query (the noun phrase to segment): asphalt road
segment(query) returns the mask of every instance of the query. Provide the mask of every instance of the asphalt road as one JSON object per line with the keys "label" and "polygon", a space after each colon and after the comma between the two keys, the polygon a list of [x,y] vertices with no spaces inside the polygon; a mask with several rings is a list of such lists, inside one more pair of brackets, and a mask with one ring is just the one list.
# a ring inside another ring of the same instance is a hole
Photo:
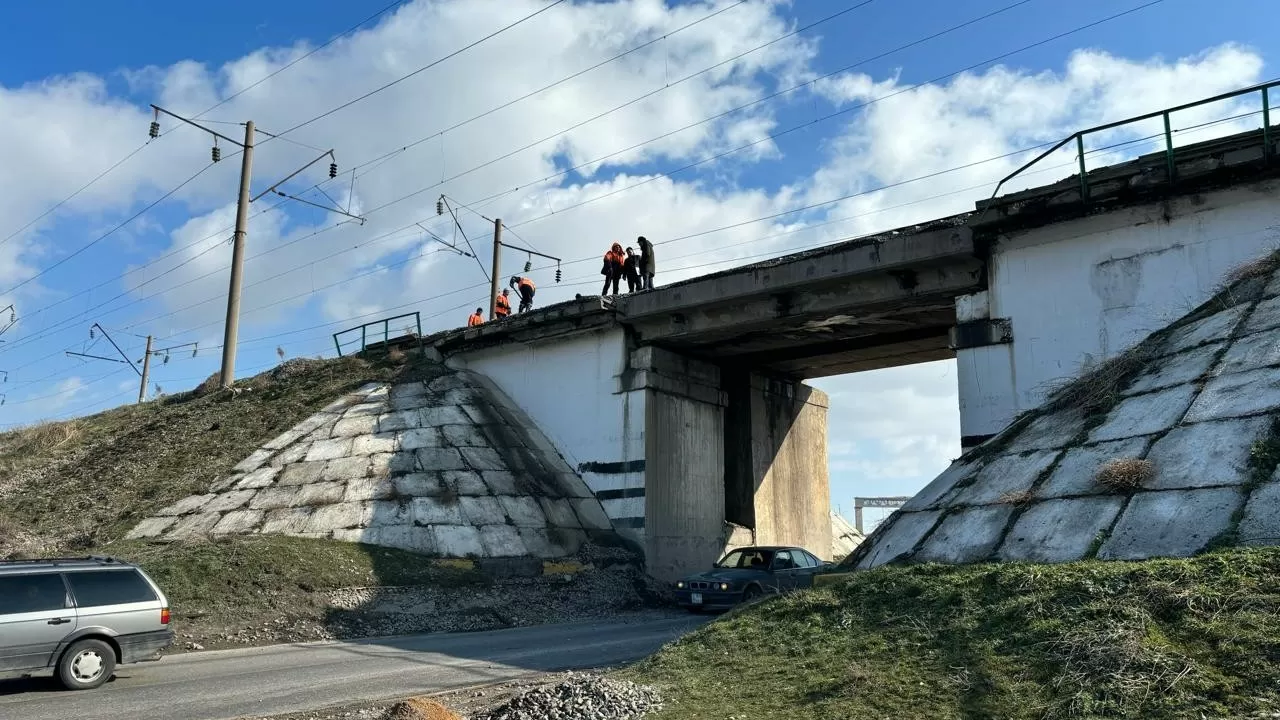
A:
{"label": "asphalt road", "polygon": [[705,621],[692,617],[626,622],[594,622],[521,628],[489,632],[408,636],[357,641],[296,644],[177,655],[154,663],[120,667],[113,681],[94,691],[69,692],[60,689],[50,678],[0,682],[0,720],[62,720],[80,717],[98,720],[215,720],[282,713],[450,690],[518,678],[532,673],[607,666],[640,659]]}

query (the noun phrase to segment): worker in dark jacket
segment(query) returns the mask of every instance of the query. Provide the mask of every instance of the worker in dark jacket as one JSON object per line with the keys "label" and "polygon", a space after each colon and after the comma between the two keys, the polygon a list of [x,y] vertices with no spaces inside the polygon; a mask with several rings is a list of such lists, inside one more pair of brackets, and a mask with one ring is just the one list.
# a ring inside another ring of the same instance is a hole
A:
{"label": "worker in dark jacket", "polygon": [[623,275],[626,280],[629,293],[635,293],[641,286],[641,280],[639,270],[639,262],[640,258],[634,251],[632,247],[625,248],[625,257],[622,270]]}
{"label": "worker in dark jacket", "polygon": [[[605,254],[601,273],[605,278],[601,296],[607,296],[611,294],[617,294],[622,273],[625,256],[621,245],[615,242]],[[609,292],[612,285],[612,293]]]}
{"label": "worker in dark jacket", "polygon": [[656,261],[655,261],[653,244],[643,236],[639,236],[637,240],[640,250],[639,271],[641,284],[641,288],[645,290],[653,290],[653,279],[656,272]]}
{"label": "worker in dark jacket", "polygon": [[532,280],[526,277],[518,276],[512,276],[510,280],[510,286],[517,291],[520,296],[521,300],[518,310],[519,313],[523,313],[531,309],[536,287]]}

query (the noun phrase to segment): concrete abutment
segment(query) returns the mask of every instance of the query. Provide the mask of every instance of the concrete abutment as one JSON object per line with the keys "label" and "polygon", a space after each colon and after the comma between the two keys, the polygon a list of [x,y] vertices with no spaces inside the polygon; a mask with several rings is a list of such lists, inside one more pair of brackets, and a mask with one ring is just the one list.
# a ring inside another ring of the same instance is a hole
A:
{"label": "concrete abutment", "polygon": [[637,345],[621,328],[607,328],[531,342],[509,342],[453,353],[448,364],[484,375],[529,417],[600,501],[617,533],[644,549],[649,573],[660,579],[672,579],[688,572],[705,569],[729,548],[749,543],[798,544],[823,557],[831,553],[826,441],[826,395],[797,381],[732,370],[659,347]]}

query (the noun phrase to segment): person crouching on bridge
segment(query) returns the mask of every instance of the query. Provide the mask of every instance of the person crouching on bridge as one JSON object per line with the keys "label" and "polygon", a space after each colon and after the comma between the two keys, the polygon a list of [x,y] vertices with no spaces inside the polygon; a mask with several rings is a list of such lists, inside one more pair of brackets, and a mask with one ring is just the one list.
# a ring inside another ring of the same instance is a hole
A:
{"label": "person crouching on bridge", "polygon": [[536,289],[535,284],[528,278],[520,276],[513,276],[510,280],[510,286],[518,291],[521,299],[518,309],[518,313],[523,313],[531,309]]}
{"label": "person crouching on bridge", "polygon": [[[615,242],[605,254],[601,273],[605,278],[601,296],[616,295],[619,289],[619,281],[622,275],[625,258],[621,245]],[[612,284],[612,293],[609,292]]]}
{"label": "person crouching on bridge", "polygon": [[482,309],[478,307],[473,314],[468,317],[468,327],[474,327],[483,324],[484,320]]}
{"label": "person crouching on bridge", "polygon": [[507,317],[511,314],[511,308],[509,300],[509,290],[504,288],[501,292],[495,299],[495,317],[499,319]]}

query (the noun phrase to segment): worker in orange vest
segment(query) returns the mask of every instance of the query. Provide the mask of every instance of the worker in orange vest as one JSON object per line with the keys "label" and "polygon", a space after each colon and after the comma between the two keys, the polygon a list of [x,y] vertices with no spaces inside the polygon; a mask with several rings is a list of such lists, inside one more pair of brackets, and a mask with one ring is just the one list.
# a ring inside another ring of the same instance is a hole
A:
{"label": "worker in orange vest", "polygon": [[509,290],[504,288],[501,293],[495,300],[495,314],[496,318],[505,318],[511,314],[511,309],[509,299]]}
{"label": "worker in orange vest", "polygon": [[509,283],[512,288],[516,289],[520,296],[521,300],[518,310],[519,313],[524,313],[532,308],[532,304],[536,289],[536,285],[528,277],[516,276],[512,276]]}
{"label": "worker in orange vest", "polygon": [[472,315],[468,319],[468,327],[474,327],[483,324],[484,320],[482,309],[478,307]]}
{"label": "worker in orange vest", "polygon": [[611,294],[609,290],[612,284],[612,294],[618,294],[620,280],[622,276],[625,257],[621,244],[615,242],[605,254],[601,273],[605,278],[601,296],[607,296]]}

